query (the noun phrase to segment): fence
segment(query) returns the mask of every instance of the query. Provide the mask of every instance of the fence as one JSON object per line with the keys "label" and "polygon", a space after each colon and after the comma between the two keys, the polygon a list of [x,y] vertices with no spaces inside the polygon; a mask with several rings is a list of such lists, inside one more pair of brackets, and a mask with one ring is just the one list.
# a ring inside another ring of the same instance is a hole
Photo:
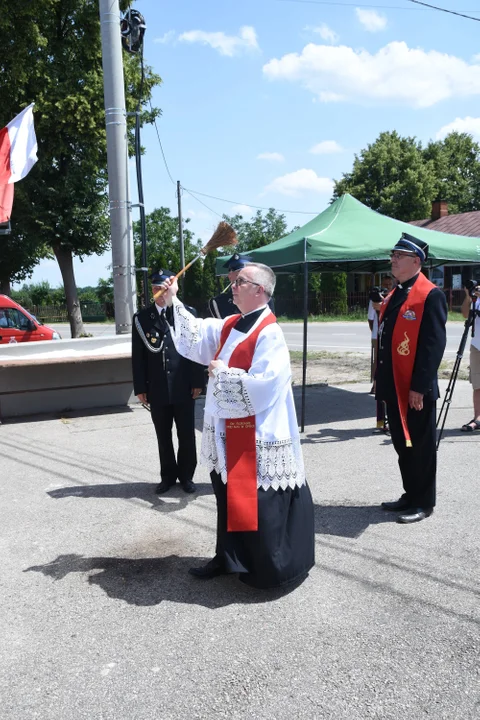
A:
{"label": "fence", "polygon": [[[52,323],[69,323],[68,313],[66,305],[34,305],[26,309],[36,317],[38,321],[45,324]],[[109,316],[108,308],[105,304],[89,302],[80,302],[83,321],[88,322],[100,322],[105,320]]]}

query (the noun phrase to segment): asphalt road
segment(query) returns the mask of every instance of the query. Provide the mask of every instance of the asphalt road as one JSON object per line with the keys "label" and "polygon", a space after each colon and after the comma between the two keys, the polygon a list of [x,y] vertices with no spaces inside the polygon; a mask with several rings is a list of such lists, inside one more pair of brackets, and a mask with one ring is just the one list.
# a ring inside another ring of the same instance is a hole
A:
{"label": "asphalt road", "polygon": [[[204,563],[214,553],[216,510],[207,470],[199,465],[196,473],[197,493],[187,496],[177,487],[161,497],[153,492],[159,473],[155,434],[149,413],[139,406],[40,417],[2,424],[0,502],[2,510],[1,554],[0,671],[0,720],[477,720],[480,715],[479,672],[480,642],[479,519],[478,465],[479,433],[461,433],[458,427],[472,417],[470,384],[459,380],[438,456],[438,505],[432,517],[413,526],[396,524],[396,514],[381,511],[380,501],[396,499],[402,492],[396,454],[388,437],[371,433],[375,423],[375,401],[368,393],[370,384],[309,388],[303,448],[306,471],[314,501],[316,564],[304,584],[290,591],[252,591],[232,575],[203,582],[188,575],[188,568]],[[199,403],[197,418],[200,429],[203,403]]]}
{"label": "asphalt road", "polygon": [[[308,352],[326,351],[331,352],[343,352],[348,351],[370,353],[371,346],[369,329],[366,322],[326,322],[324,323],[309,323],[308,328]],[[280,323],[285,335],[290,350],[303,350],[303,323]],[[464,328],[463,322],[448,322],[447,327],[447,343],[446,356],[453,356],[457,353]],[[110,336],[115,335],[115,324],[86,324],[85,329],[94,336]],[[70,338],[70,328],[68,324],[56,324],[52,326],[66,339]]]}

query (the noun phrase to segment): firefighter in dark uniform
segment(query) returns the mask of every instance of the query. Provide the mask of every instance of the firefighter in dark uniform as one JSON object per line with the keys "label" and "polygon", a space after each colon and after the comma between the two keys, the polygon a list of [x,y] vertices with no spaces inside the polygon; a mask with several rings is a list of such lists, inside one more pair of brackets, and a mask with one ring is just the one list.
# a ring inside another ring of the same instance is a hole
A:
{"label": "firefighter in dark uniform", "polygon": [[[252,260],[247,257],[242,257],[237,253],[234,254],[223,266],[228,269],[228,279],[230,284],[226,290],[210,300],[208,304],[210,313],[214,317],[221,319],[234,314],[241,314],[240,311],[233,301],[233,296],[231,287],[240,271]],[[274,303],[273,298],[270,298],[268,305],[273,313],[274,311]]]}
{"label": "firefighter in dark uniform", "polygon": [[[165,313],[171,313],[171,308],[166,308],[161,295],[155,303],[135,314],[132,332],[132,364],[134,392],[140,401],[149,404],[158,442],[161,481],[154,491],[159,494],[168,491],[178,479],[184,491],[191,494],[196,490],[192,479],[197,465],[194,416],[195,410],[195,400],[204,390],[204,367],[188,360],[178,354],[173,343]],[[175,274],[167,270],[159,270],[151,275],[153,293],[160,289],[161,283]],[[172,438],[173,422],[175,422],[178,440],[178,452],[176,458]],[[189,311],[196,316],[196,311],[188,306]]]}
{"label": "firefighter in dark uniform", "polygon": [[376,399],[386,402],[391,436],[397,455],[403,483],[404,492],[398,501],[382,503],[382,509],[401,512],[396,522],[405,523],[418,522],[432,514],[436,499],[436,401],[439,396],[437,372],[446,346],[447,303],[444,294],[421,273],[421,267],[428,257],[428,244],[404,232],[391,253],[392,274],[397,279],[397,286],[382,303],[379,320],[378,359],[376,374]]}

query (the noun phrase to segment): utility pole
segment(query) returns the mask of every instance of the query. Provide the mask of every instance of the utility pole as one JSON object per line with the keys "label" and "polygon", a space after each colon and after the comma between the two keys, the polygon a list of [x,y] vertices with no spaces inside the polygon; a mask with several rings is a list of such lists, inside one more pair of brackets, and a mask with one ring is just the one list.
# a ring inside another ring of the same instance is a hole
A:
{"label": "utility pole", "polygon": [[[179,234],[180,252],[181,268],[185,268],[185,254],[184,250],[183,227],[182,213],[181,200],[181,186],[180,181],[177,181],[177,189],[178,211]],[[181,278],[182,296],[184,299],[185,295],[184,291],[185,285],[185,274],[183,274]]]}
{"label": "utility pole", "polygon": [[102,60],[104,79],[104,98],[106,118],[107,153],[112,259],[116,333],[121,334],[130,333],[136,306],[135,267],[130,203],[128,189],[128,150],[122,50],[120,28],[120,12],[118,0],[99,0],[102,50]]}

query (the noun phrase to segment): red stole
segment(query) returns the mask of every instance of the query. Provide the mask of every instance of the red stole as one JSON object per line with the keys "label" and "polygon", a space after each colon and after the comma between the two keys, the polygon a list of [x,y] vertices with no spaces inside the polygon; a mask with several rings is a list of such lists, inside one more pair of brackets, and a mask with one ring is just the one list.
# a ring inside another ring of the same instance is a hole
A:
{"label": "red stole", "polygon": [[[435,286],[421,272],[410,290],[405,301],[399,311],[392,336],[392,362],[394,382],[398,401],[399,411],[407,447],[411,448],[412,444],[406,420],[407,415],[409,394],[415,359],[419,332],[426,299],[428,295]],[[393,294],[392,292],[382,306],[379,320],[381,324],[387,306]]]}
{"label": "red stole", "polygon": [[[257,466],[256,459],[255,415],[243,418],[226,420],[227,499],[227,531],[258,531],[258,526]],[[248,372],[252,363],[257,340],[260,333],[267,325],[277,322],[274,314],[270,313],[259,324],[235,349],[230,358],[228,366],[242,369]],[[228,337],[241,315],[234,315],[227,319],[222,328],[219,346],[215,356],[217,358]]]}

